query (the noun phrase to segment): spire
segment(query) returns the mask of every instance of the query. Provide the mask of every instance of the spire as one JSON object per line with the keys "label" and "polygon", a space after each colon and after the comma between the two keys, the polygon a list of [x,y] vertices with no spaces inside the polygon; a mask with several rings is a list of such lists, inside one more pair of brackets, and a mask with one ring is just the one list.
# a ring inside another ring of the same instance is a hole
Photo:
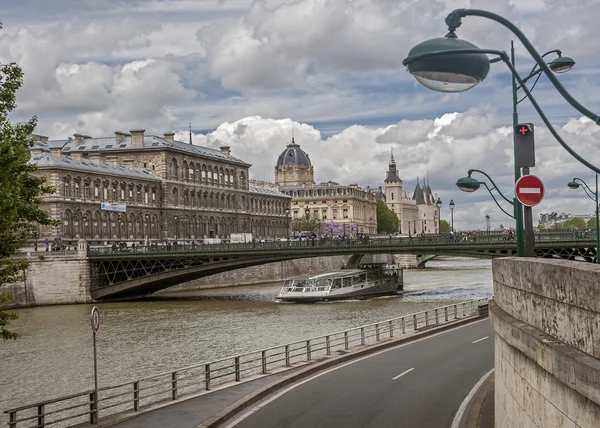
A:
{"label": "spire", "polygon": [[395,161],[393,154],[393,148],[392,146],[391,151],[390,161],[389,163],[390,165],[394,165],[396,164]]}
{"label": "spire", "polygon": [[189,144],[192,145],[192,136],[191,123],[189,123]]}
{"label": "spire", "polygon": [[291,144],[293,145],[297,143],[295,143],[294,134],[294,127],[292,123],[292,139]]}

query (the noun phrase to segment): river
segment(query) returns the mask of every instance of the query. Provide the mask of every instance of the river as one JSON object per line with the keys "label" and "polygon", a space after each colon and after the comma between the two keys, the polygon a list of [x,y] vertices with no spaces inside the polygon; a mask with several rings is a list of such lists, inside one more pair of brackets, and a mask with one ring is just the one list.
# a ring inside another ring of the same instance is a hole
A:
{"label": "river", "polygon": [[[97,337],[99,386],[122,382],[146,375],[301,339],[325,334],[465,300],[492,296],[491,261],[456,258],[429,261],[425,269],[403,271],[406,294],[402,297],[387,297],[368,300],[321,303],[310,305],[277,303],[272,300],[281,286],[275,283],[252,286],[209,290],[183,295],[171,294],[166,298],[114,303],[100,303],[101,327]],[[20,317],[9,326],[23,335],[21,339],[0,344],[0,411],[6,409],[93,388],[93,368],[92,335],[90,325],[91,304],[39,307],[16,310]]]}

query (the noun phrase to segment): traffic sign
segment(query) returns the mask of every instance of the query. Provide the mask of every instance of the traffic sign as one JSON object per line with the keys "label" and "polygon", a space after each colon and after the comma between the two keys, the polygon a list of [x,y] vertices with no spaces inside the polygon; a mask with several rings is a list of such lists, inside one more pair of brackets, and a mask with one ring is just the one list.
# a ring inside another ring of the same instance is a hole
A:
{"label": "traffic sign", "polygon": [[531,175],[525,175],[516,181],[515,186],[515,194],[517,198],[524,206],[531,207],[538,205],[542,201],[544,194],[544,187],[542,181],[537,176]]}
{"label": "traffic sign", "polygon": [[100,323],[100,319],[99,310],[97,306],[92,307],[91,316],[91,324],[92,330],[95,334],[99,331]]}

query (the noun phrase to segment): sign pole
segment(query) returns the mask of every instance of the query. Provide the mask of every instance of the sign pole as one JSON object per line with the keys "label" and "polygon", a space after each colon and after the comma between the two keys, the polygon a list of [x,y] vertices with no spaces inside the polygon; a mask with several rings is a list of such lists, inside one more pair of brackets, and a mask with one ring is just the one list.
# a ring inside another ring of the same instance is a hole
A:
{"label": "sign pole", "polygon": [[[535,257],[535,237],[533,227],[532,210],[531,206],[524,205],[523,208],[524,232],[525,242],[525,250],[524,257]],[[523,176],[529,175],[529,168],[525,167],[522,171],[523,171]]]}
{"label": "sign pole", "polygon": [[91,324],[93,335],[93,348],[94,382],[94,388],[93,399],[90,405],[90,424],[98,424],[98,388],[97,365],[97,356],[96,335],[99,330],[100,324],[100,320],[99,311],[98,307],[94,306],[91,312]]}

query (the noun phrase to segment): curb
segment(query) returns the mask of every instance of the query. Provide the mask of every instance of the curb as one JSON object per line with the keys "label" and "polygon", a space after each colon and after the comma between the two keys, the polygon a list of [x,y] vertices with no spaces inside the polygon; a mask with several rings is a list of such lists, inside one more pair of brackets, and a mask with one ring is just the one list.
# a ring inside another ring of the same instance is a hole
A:
{"label": "curb", "polygon": [[484,408],[485,403],[491,392],[493,395],[494,387],[494,379],[495,371],[492,371],[486,378],[484,382],[480,385],[477,391],[469,402],[458,426],[458,428],[479,428],[480,417]]}
{"label": "curb", "polygon": [[421,338],[462,325],[466,324],[487,318],[487,316],[476,316],[450,323],[423,331],[407,337],[387,341],[383,343],[369,346],[347,354],[322,361],[298,371],[270,384],[266,385],[234,402],[202,423],[194,428],[217,428],[243,410],[275,392],[280,390],[289,385],[323,370],[339,364],[389,348]]}

